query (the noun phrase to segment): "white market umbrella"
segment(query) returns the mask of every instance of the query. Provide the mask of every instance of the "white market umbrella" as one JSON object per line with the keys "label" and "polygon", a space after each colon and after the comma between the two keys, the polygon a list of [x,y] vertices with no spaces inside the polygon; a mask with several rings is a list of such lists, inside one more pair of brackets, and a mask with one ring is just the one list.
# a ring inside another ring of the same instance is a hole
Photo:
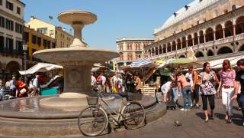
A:
{"label": "white market umbrella", "polygon": [[47,63],[37,63],[37,64],[26,70],[20,71],[18,72],[22,75],[24,75],[33,74],[37,72],[44,72],[53,70],[58,69],[62,69],[63,67],[59,65]]}

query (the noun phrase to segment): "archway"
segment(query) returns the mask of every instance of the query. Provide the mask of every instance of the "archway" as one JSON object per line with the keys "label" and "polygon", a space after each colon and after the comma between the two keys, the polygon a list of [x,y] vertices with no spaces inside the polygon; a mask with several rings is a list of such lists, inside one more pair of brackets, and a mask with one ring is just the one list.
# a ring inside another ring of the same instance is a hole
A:
{"label": "archway", "polygon": [[216,40],[223,38],[223,29],[221,24],[218,24],[216,27],[215,36],[216,34]]}
{"label": "archway", "polygon": [[158,55],[159,53],[158,47],[156,47],[155,50],[155,54]]}
{"label": "archway", "polygon": [[194,33],[194,45],[197,45],[198,43],[198,34],[196,33]]}
{"label": "archway", "polygon": [[233,23],[231,21],[227,21],[225,24],[225,37],[233,36]]}
{"label": "archway", "polygon": [[180,50],[181,48],[181,40],[179,39],[177,39],[177,50]]}
{"label": "archway", "polygon": [[199,33],[200,35],[199,34],[200,39],[199,37],[200,40],[200,43],[204,43],[204,35],[202,29]]}
{"label": "archway", "polygon": [[185,48],[186,46],[186,37],[183,37],[182,40],[182,48]]}
{"label": "archway", "polygon": [[166,45],[164,43],[163,48],[163,53],[166,53]]}
{"label": "archway", "polygon": [[244,43],[239,49],[239,51],[244,51]]}
{"label": "archway", "polygon": [[172,51],[175,51],[176,49],[176,42],[174,40],[172,43]]}
{"label": "archway", "polygon": [[163,52],[161,44],[159,47],[159,54],[162,54]]}
{"label": "archway", "polygon": [[217,53],[219,55],[220,54],[233,53],[232,49],[226,46],[221,48],[220,48]]}
{"label": "archway", "polygon": [[188,35],[187,40],[188,38],[188,46],[193,46],[193,40],[191,35]]}
{"label": "archway", "polygon": [[171,52],[172,48],[171,50],[171,44],[169,42],[167,45],[167,52]]}
{"label": "archway", "polygon": [[213,33],[213,29],[212,28],[208,28],[206,31],[206,42],[213,41],[214,38]]}
{"label": "archway", "polygon": [[239,17],[236,21],[236,34],[239,34],[244,33],[244,16]]}
{"label": "archway", "polygon": [[197,51],[199,52],[196,52],[195,56],[198,57],[204,57],[204,55],[201,51]]}
{"label": "archway", "polygon": [[20,66],[18,62],[14,61],[10,61],[6,66],[6,70],[13,71],[19,71],[21,66]]}
{"label": "archway", "polygon": [[208,56],[214,56],[214,52],[212,50],[208,50],[207,55]]}
{"label": "archway", "polygon": [[186,58],[186,56],[184,55],[180,55],[179,58]]}

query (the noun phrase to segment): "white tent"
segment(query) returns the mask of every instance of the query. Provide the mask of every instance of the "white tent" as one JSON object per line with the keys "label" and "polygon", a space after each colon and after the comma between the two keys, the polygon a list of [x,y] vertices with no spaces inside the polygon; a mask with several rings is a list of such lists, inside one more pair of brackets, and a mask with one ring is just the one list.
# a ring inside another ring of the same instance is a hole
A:
{"label": "white tent", "polygon": [[222,64],[225,59],[231,60],[230,61],[231,66],[236,66],[236,62],[241,59],[244,58],[244,56],[242,55],[240,56],[230,57],[222,59],[213,60],[209,62],[212,68],[222,68]]}
{"label": "white tent", "polygon": [[56,69],[60,69],[64,68],[62,66],[48,63],[37,63],[37,64],[28,69],[23,71],[19,71],[20,74],[23,75],[33,74],[37,72],[44,72]]}

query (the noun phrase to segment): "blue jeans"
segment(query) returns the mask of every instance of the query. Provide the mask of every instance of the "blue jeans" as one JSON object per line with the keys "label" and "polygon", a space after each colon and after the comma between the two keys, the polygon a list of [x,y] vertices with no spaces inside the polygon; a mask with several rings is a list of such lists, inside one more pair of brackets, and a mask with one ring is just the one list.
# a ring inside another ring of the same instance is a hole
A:
{"label": "blue jeans", "polygon": [[183,98],[184,102],[184,108],[186,109],[190,109],[192,104],[191,97],[191,86],[187,86],[183,88],[182,91]]}
{"label": "blue jeans", "polygon": [[244,109],[244,93],[241,93],[239,99],[238,98],[240,105],[240,106],[242,109],[243,111]]}
{"label": "blue jeans", "polygon": [[172,92],[173,90],[172,95],[174,101],[175,103],[178,99],[178,89],[176,88],[172,88]]}

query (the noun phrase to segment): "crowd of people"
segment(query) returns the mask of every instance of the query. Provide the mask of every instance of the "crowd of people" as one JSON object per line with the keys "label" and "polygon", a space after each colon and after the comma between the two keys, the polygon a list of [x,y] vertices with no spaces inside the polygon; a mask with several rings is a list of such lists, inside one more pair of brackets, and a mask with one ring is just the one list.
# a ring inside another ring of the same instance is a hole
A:
{"label": "crowd of people", "polygon": [[4,96],[8,96],[8,99],[18,98],[23,97],[34,96],[39,95],[40,87],[40,80],[39,75],[35,75],[32,79],[31,77],[28,84],[26,81],[25,81],[23,76],[21,76],[17,78],[16,77],[14,74],[11,79],[4,84],[2,80],[0,78],[0,86],[1,88],[0,93],[1,97],[0,99],[3,100]]}
{"label": "crowd of people", "polygon": [[[195,69],[193,65],[189,66],[187,71],[184,72],[182,69],[176,69],[172,71],[168,78],[170,79],[161,85],[157,80],[154,86],[160,86],[155,88],[156,97],[159,102],[165,102],[167,105],[167,102],[172,101],[179,107],[181,111],[189,111],[193,108],[198,108],[202,107],[205,117],[205,122],[208,122],[209,120],[214,118],[215,101],[216,96],[222,98],[222,102],[224,109],[225,115],[225,119],[226,123],[231,123],[233,115],[233,102],[236,98],[239,106],[238,110],[242,111],[243,117],[243,127],[244,125],[244,59],[242,59],[237,62],[236,68],[232,68],[229,60],[224,60],[222,64],[222,68],[218,71],[211,68],[210,63],[207,62],[203,64],[201,71]],[[112,76],[105,75],[104,73],[97,74],[93,73],[91,75],[91,85],[94,91],[101,91],[109,93],[117,93],[130,92],[134,93],[143,94],[142,90],[143,86],[142,77],[138,72],[131,73],[130,71],[127,71],[123,73],[116,73]],[[40,89],[41,80],[39,75],[36,75],[28,81],[28,84],[24,81],[22,76],[17,79],[12,75],[12,79],[8,81],[4,84],[0,78],[0,100],[3,96],[3,91],[7,91],[10,96],[14,98],[22,97],[33,96],[39,95]],[[182,95],[183,103],[179,104],[178,97]],[[210,110],[208,112],[208,105],[210,106]],[[201,105],[200,105],[200,96],[201,98]]]}
{"label": "crowd of people", "polygon": [[[177,104],[181,111],[190,111],[191,108],[200,108],[199,99],[201,95],[202,103],[202,108],[204,112],[205,118],[205,122],[208,122],[209,120],[214,118],[215,100],[216,96],[221,98],[224,109],[225,115],[225,119],[226,123],[231,123],[233,115],[233,102],[236,98],[239,106],[237,110],[242,110],[243,116],[243,127],[244,125],[244,65],[244,59],[240,59],[237,63],[237,68],[232,68],[230,61],[226,59],[222,64],[222,68],[218,71],[211,68],[210,63],[206,62],[203,65],[202,71],[200,72],[193,67],[192,65],[188,67],[188,71],[183,75],[182,71],[177,70],[170,75],[170,80],[165,83],[161,86],[162,97],[158,96],[157,97],[162,99],[158,100],[166,103],[172,100]],[[182,95],[183,99],[183,107],[178,102],[178,95]],[[208,111],[208,103],[210,107],[210,111]]]}
{"label": "crowd of people", "polygon": [[[51,77],[49,80],[47,76],[41,74],[36,74],[27,77],[23,76],[20,76],[16,77],[16,75],[12,75],[12,78],[4,83],[2,79],[0,77],[0,101],[2,100],[18,98],[25,97],[31,97],[40,95],[41,87],[41,85],[47,84],[58,75],[57,75],[51,79]],[[62,81],[63,80],[57,79],[50,84],[51,85],[59,85]],[[59,94],[62,90],[62,88],[61,83],[60,86],[56,86],[58,87]],[[61,81],[59,82],[55,82],[57,81]],[[63,77],[58,77],[61,78]]]}
{"label": "crowd of people", "polygon": [[112,76],[104,75],[104,73],[101,73],[97,76],[95,76],[93,72],[91,75],[91,84],[92,88],[96,91],[102,91],[108,93],[117,93],[130,92],[141,93],[142,83],[140,76],[139,77],[138,73],[134,75],[128,71],[125,73],[116,73]]}

